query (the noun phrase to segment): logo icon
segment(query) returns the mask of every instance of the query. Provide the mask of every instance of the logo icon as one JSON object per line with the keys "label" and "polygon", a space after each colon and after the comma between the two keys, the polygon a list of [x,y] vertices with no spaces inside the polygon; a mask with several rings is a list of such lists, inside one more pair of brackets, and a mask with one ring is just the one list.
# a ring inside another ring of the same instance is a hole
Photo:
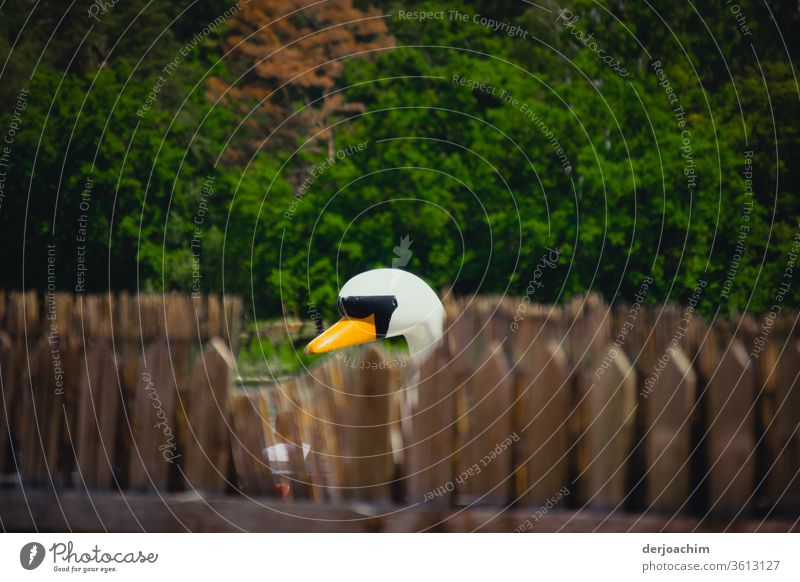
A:
{"label": "logo icon", "polygon": [[400,239],[400,245],[393,248],[393,253],[397,257],[392,259],[392,268],[403,267],[407,265],[413,254],[410,248],[412,242],[408,234]]}
{"label": "logo icon", "polygon": [[30,542],[23,546],[20,552],[20,562],[23,568],[27,570],[33,570],[40,566],[45,557],[45,549],[43,545],[37,542]]}

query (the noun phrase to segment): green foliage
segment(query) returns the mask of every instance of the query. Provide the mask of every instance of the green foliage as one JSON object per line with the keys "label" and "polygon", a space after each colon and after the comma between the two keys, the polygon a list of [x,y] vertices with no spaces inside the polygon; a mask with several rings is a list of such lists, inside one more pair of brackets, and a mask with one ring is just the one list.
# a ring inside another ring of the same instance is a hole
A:
{"label": "green foliage", "polygon": [[281,342],[275,343],[265,338],[254,336],[249,343],[240,347],[237,363],[237,370],[240,376],[245,377],[264,374],[265,369],[269,375],[276,378],[300,372],[311,366],[314,358],[305,354],[301,348],[294,347],[290,342]]}
{"label": "green foliage", "polygon": [[[133,289],[233,292],[247,296],[247,317],[307,316],[310,303],[331,321],[338,289],[346,279],[366,269],[391,266],[402,236],[413,240],[408,268],[442,290],[452,287],[456,293],[523,293],[545,248],[559,247],[561,260],[532,300],[556,301],[591,288],[610,299],[631,298],[646,275],[658,281],[648,301],[686,301],[699,278],[708,281],[703,309],[764,311],[772,305],[798,225],[798,128],[799,100],[789,57],[797,58],[797,3],[779,1],[771,7],[786,31],[787,50],[759,3],[741,0],[754,36],[743,37],[724,2],[704,8],[702,21],[690,3],[658,8],[668,29],[645,3],[575,0],[563,6],[579,18],[574,25],[627,69],[619,76],[553,13],[519,2],[402,2],[385,7],[397,46],[366,59],[347,59],[338,92],[364,109],[342,107],[333,118],[334,157],[328,160],[327,137],[310,130],[292,148],[269,138],[250,160],[230,157],[236,140],[276,124],[253,117],[238,128],[245,104],[211,100],[206,92],[209,77],[235,80],[218,61],[224,27],[194,45],[173,72],[163,71],[200,29],[228,7],[216,1],[184,11],[190,2],[141,13],[144,2],[120,3],[97,23],[85,41],[87,2],[76,8],[61,24],[59,3],[41,2],[46,11],[17,39],[29,6],[17,0],[1,28],[0,51],[10,57],[4,77],[2,127],[8,128],[16,96],[23,86],[30,92],[10,159],[0,222],[3,251],[26,262],[0,271],[0,287],[47,287],[47,243],[57,245],[56,287],[75,289],[80,259],[87,265],[86,290]],[[747,198],[742,174],[747,150],[753,150],[753,205],[743,253],[727,295],[721,293],[735,256]],[[458,11],[469,18],[422,21],[397,18],[398,10]],[[472,19],[475,14],[520,27],[528,38],[491,30]],[[161,75],[167,78],[148,112],[138,115]],[[496,91],[469,88],[458,79],[490,84]],[[92,180],[89,209],[80,207],[88,178]],[[800,293],[795,283],[784,301],[797,305]],[[661,61],[665,77],[657,77],[652,62]],[[58,25],[51,49],[43,42]],[[77,240],[85,217],[87,241]],[[670,103],[663,78],[678,99]]]}

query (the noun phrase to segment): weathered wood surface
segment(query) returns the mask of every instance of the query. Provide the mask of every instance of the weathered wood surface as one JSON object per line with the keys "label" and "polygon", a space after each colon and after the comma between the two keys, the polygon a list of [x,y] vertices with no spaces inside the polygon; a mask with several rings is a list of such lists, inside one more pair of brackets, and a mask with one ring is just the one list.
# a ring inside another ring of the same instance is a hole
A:
{"label": "weathered wood surface", "polygon": [[738,339],[724,347],[717,367],[708,383],[708,405],[710,417],[707,430],[708,446],[708,473],[711,510],[717,513],[734,515],[740,511],[747,511],[752,503],[755,483],[755,414],[754,373],[745,349]]}
{"label": "weathered wood surface", "polygon": [[527,359],[532,363],[531,368],[524,378],[532,378],[521,389],[522,407],[520,452],[518,461],[525,470],[518,484],[518,493],[528,504],[535,505],[545,503],[554,493],[569,484],[569,470],[568,463],[570,451],[569,425],[570,415],[563,412],[570,410],[570,380],[568,362],[559,344],[551,341],[542,349],[534,350]]}
{"label": "weathered wood surface", "polygon": [[505,504],[512,498],[513,448],[519,438],[513,430],[513,413],[514,385],[508,360],[499,343],[493,341],[487,346],[483,357],[478,360],[473,374],[466,381],[465,402],[463,406],[465,421],[465,430],[460,434],[458,471],[452,479],[459,503]]}
{"label": "weathered wood surface", "polygon": [[778,510],[791,514],[800,514],[800,417],[800,348],[800,342],[791,339],[783,345],[782,354],[776,347],[773,361],[767,374],[774,376],[769,392],[769,407],[764,413],[764,417],[767,457],[767,493],[763,505],[767,507],[775,506]]}
{"label": "weathered wood surface", "polygon": [[4,331],[0,331],[0,395],[2,407],[0,418],[0,472],[13,464],[9,458],[10,440],[12,424],[9,422],[13,417],[16,407],[18,388],[21,383],[18,379],[14,344],[10,335]]}
{"label": "weathered wood surface", "polygon": [[152,488],[166,491],[171,475],[171,469],[176,461],[180,462],[180,454],[177,450],[177,438],[175,418],[175,410],[177,395],[177,387],[172,368],[170,347],[164,339],[151,347],[147,353],[146,359],[142,361],[137,380],[133,407],[134,431],[133,448],[130,458],[130,484],[133,489],[142,490]]}
{"label": "weathered wood surface", "polygon": [[670,346],[669,351],[665,351],[666,363],[652,388],[639,393],[639,405],[642,409],[643,438],[645,446],[646,503],[649,508],[665,511],[682,506],[689,496],[690,486],[691,418],[695,404],[697,379],[688,359],[680,347]]}
{"label": "weathered wood surface", "polygon": [[121,431],[121,397],[122,387],[119,383],[115,355],[110,346],[104,340],[99,340],[88,350],[81,375],[77,422],[77,456],[79,477],[88,488],[111,488],[115,481],[114,474],[118,431]]}
{"label": "weathered wood surface", "polygon": [[[492,508],[428,511],[397,507],[389,509],[359,504],[355,506],[335,506],[305,502],[284,503],[268,498],[254,499],[226,496],[203,497],[189,493],[154,496],[132,493],[96,493],[89,496],[76,492],[61,492],[57,499],[52,493],[40,492],[4,492],[0,497],[0,517],[4,531],[13,532],[51,531],[92,532],[356,532],[513,532],[518,529],[535,532],[799,532],[800,528],[795,520],[763,520],[753,519],[730,521],[708,518],[704,520],[667,515],[609,514],[590,510],[576,511],[551,510],[536,520],[529,509],[501,511]],[[527,520],[533,526],[529,529],[525,525]]]}
{"label": "weathered wood surface", "polygon": [[23,418],[32,419],[27,422],[19,433],[23,482],[33,485],[63,484],[69,459],[59,454],[68,407],[66,385],[62,385],[58,376],[67,374],[63,372],[67,359],[76,358],[75,350],[62,349],[61,342],[52,343],[43,337],[32,349],[28,370],[25,374],[20,413]]}
{"label": "weathered wood surface", "polygon": [[[595,507],[614,508],[623,502],[627,493],[627,467],[634,444],[636,401],[636,380],[635,373],[628,359],[622,351],[618,351],[608,369],[588,387],[587,391],[581,395],[581,415],[583,431],[579,446],[579,461],[581,489],[581,498]],[[604,354],[608,354],[613,349],[609,345]]]}
{"label": "weathered wood surface", "polygon": [[230,397],[233,370],[235,366],[234,357],[220,338],[212,338],[206,349],[194,364],[190,380],[191,392],[191,403],[187,402],[189,434],[186,439],[186,462],[185,475],[189,485],[193,490],[221,493],[230,485],[228,478],[228,468],[231,448],[230,437]]}
{"label": "weathered wood surface", "polygon": [[434,494],[439,487],[446,486],[453,474],[455,443],[455,400],[452,395],[456,389],[453,369],[449,361],[448,347],[444,344],[420,367],[418,383],[409,383],[403,387],[404,392],[399,416],[405,446],[403,452],[406,491],[409,501],[423,503],[427,506],[449,506],[451,495]]}
{"label": "weathered wood surface", "polygon": [[274,494],[273,477],[265,452],[269,444],[266,432],[268,428],[266,405],[263,395],[259,391],[235,393],[231,395],[231,413],[233,433],[231,437],[232,452],[238,488],[245,494],[253,496],[262,496]]}
{"label": "weathered wood surface", "polygon": [[349,499],[362,499],[376,501],[389,501],[391,497],[391,483],[394,477],[394,464],[391,439],[392,409],[395,403],[395,393],[399,386],[398,368],[389,367],[390,360],[382,350],[370,345],[362,354],[358,374],[354,375],[352,383],[346,386],[344,414],[342,418],[346,421],[338,428],[342,438],[343,469],[344,498]]}
{"label": "weathered wood surface", "polygon": [[441,347],[425,362],[403,362],[377,344],[328,356],[308,372],[244,394],[233,389],[231,347],[239,333],[239,301],[167,295],[36,296],[0,293],[0,378],[2,382],[0,453],[4,483],[97,493],[102,490],[159,493],[196,490],[206,494],[273,495],[293,502],[335,504],[364,501],[389,506],[418,503],[427,517],[442,511],[460,521],[456,506],[511,503],[534,510],[551,505],[559,490],[567,492],[558,509],[632,510],[713,517],[796,516],[800,509],[800,424],[798,331],[795,316],[787,312],[774,321],[744,316],[706,322],[686,306],[607,305],[597,296],[575,297],[562,306],[536,305],[530,299],[469,297],[446,300],[447,328]]}

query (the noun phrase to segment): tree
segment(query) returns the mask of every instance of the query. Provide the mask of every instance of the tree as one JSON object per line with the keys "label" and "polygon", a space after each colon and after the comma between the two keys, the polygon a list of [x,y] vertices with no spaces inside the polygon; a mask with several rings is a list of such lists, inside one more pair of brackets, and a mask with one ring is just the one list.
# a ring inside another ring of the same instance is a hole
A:
{"label": "tree", "polygon": [[[353,7],[351,0],[334,0],[306,7],[300,0],[256,0],[244,6],[231,24],[230,34],[223,45],[230,52],[230,71],[242,79],[232,85],[218,76],[211,80],[210,89],[213,96],[225,95],[228,102],[241,103],[238,109],[242,114],[249,114],[249,108],[254,102],[259,114],[252,121],[251,126],[259,128],[255,133],[260,139],[282,124],[280,136],[284,144],[292,144],[298,135],[307,136],[321,131],[319,138],[326,143],[328,156],[332,157],[335,150],[333,130],[328,127],[332,118],[340,112],[358,110],[358,103],[345,102],[343,95],[334,93],[347,61],[352,56],[366,56],[366,52],[392,46],[392,41],[381,13],[376,7],[362,11]],[[296,109],[301,109],[302,113],[294,115]]]}

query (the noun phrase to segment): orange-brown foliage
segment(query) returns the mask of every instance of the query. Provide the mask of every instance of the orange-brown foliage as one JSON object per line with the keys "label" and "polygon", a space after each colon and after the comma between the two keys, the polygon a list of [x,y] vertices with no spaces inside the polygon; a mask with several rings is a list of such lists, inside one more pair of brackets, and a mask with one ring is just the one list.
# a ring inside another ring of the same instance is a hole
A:
{"label": "orange-brown foliage", "polygon": [[209,96],[241,103],[241,114],[250,115],[249,124],[253,140],[246,149],[259,144],[280,125],[280,131],[265,144],[267,148],[293,142],[298,135],[310,136],[315,135],[326,143],[329,155],[333,155],[334,141],[332,130],[327,129],[333,115],[343,111],[358,110],[358,104],[348,102],[343,94],[330,95],[338,87],[346,60],[353,58],[367,58],[374,50],[393,46],[382,12],[376,7],[363,11],[353,7],[352,0],[305,1],[297,0],[252,0],[241,9],[231,22],[230,33],[224,42],[225,60],[235,79],[232,84],[219,78],[212,79],[208,85]]}

